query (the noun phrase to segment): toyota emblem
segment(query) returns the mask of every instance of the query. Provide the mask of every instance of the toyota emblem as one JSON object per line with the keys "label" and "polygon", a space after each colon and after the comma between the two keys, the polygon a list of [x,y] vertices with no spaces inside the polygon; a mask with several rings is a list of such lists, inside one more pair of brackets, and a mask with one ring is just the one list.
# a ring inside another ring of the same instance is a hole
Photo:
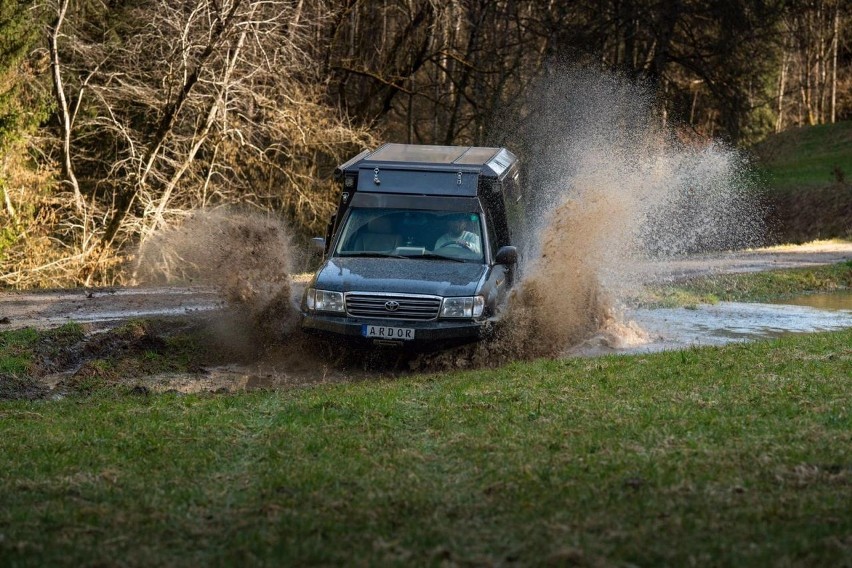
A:
{"label": "toyota emblem", "polygon": [[386,310],[392,312],[397,311],[400,306],[399,302],[395,301],[387,301],[384,305]]}

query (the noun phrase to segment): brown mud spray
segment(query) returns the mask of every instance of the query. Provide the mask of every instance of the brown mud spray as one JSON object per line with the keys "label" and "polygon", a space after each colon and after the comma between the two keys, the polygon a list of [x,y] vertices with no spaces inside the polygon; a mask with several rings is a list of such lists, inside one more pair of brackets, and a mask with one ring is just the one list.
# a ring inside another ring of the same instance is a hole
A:
{"label": "brown mud spray", "polygon": [[288,229],[282,222],[268,215],[220,209],[195,211],[178,226],[164,228],[147,239],[140,247],[134,278],[140,284],[181,283],[216,287],[229,307],[221,327],[224,334],[227,328],[232,340],[241,335],[248,341],[274,341],[293,329],[297,318],[291,300],[290,268],[293,261],[293,251]]}

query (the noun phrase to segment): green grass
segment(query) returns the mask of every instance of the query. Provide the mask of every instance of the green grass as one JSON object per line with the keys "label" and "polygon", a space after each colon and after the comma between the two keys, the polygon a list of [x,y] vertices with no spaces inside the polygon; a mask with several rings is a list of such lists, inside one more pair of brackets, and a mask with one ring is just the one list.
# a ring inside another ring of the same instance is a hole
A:
{"label": "green grass", "polygon": [[791,129],[771,137],[754,149],[760,160],[761,167],[771,188],[783,191],[798,190],[829,185],[837,181],[834,168],[839,168],[845,175],[846,183],[852,183],[852,120],[831,125],[823,125]]}
{"label": "green grass", "polygon": [[441,564],[602,565],[849,565],[852,561],[852,400],[852,330],[763,342],[640,356],[536,361],[489,370],[227,396],[130,395],[108,388],[58,401],[0,402],[0,564],[5,566],[84,565],[437,565]]}
{"label": "green grass", "polygon": [[715,303],[719,301],[734,301],[755,302],[781,299],[797,295],[819,292],[832,292],[852,289],[852,260],[834,265],[819,266],[811,268],[787,269],[755,273],[733,274],[697,278],[675,285],[650,287],[639,301],[644,306],[665,307],[692,306],[703,303]]}
{"label": "green grass", "polygon": [[68,323],[58,328],[41,333],[31,328],[27,328],[0,333],[0,376],[5,375],[22,376],[28,374],[36,363],[39,355],[46,358],[57,357],[64,348],[81,340],[84,333],[82,326],[76,323]]}
{"label": "green grass", "polygon": [[205,365],[214,365],[223,361],[233,362],[227,348],[216,341],[213,333],[202,324],[170,320],[147,319],[129,321],[114,329],[88,334],[84,327],[73,322],[55,329],[43,331],[28,329],[0,332],[0,400],[43,398],[51,393],[43,378],[50,375],[59,378],[58,392],[84,394],[124,384],[129,380],[166,373],[202,372]]}

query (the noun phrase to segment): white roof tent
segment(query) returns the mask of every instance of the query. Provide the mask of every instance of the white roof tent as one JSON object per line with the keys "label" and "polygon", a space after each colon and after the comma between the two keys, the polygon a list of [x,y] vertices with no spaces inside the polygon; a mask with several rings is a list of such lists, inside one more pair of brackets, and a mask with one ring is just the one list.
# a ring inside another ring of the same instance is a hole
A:
{"label": "white roof tent", "polygon": [[[512,241],[509,223],[509,209],[517,209],[521,202],[522,193],[519,181],[519,163],[517,157],[505,148],[395,144],[390,142],[373,151],[366,150],[335,169],[335,177],[342,186],[337,210],[330,220],[326,232],[326,252],[349,206],[388,208],[398,207],[466,211],[482,208],[495,232],[495,245],[510,245]],[[514,212],[511,217],[516,219],[523,216]]]}
{"label": "white roof tent", "polygon": [[343,181],[343,192],[362,192],[395,194],[473,197],[480,195],[487,187],[494,188],[494,182],[500,182],[510,173],[517,162],[517,157],[505,148],[417,145],[388,143],[373,151],[366,150],[340,166],[335,171],[336,178]]}

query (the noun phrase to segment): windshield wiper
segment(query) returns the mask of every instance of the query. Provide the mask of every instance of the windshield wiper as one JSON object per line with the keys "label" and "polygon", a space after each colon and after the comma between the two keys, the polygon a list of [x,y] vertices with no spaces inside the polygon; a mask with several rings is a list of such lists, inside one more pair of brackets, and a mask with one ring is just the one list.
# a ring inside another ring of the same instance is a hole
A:
{"label": "windshield wiper", "polygon": [[445,260],[464,263],[466,262],[466,260],[458,258],[446,256],[438,254],[430,253],[425,253],[423,254],[414,255],[410,256],[406,256],[406,258],[419,259],[428,259]]}
{"label": "windshield wiper", "polygon": [[374,252],[342,252],[338,255],[346,257],[358,257],[381,258],[410,258],[402,255],[388,253]]}
{"label": "windshield wiper", "polygon": [[338,256],[347,257],[385,258],[418,259],[443,260],[464,263],[469,262],[463,259],[441,255],[440,254],[428,253],[412,255],[402,255],[390,253],[353,251],[355,252],[340,252]]}

